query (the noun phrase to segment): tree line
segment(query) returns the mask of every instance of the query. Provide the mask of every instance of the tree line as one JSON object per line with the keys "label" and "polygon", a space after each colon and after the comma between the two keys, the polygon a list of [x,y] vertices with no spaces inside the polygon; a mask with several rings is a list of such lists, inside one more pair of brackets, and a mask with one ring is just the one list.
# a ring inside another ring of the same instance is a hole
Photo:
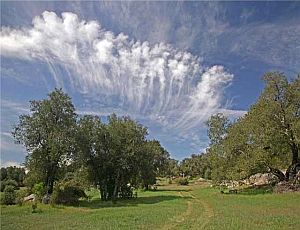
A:
{"label": "tree line", "polygon": [[181,176],[198,176],[208,179],[212,179],[216,184],[225,180],[243,180],[256,173],[270,172],[276,176],[279,181],[293,181],[300,168],[299,152],[300,144],[300,74],[292,81],[288,81],[284,74],[277,72],[271,72],[264,75],[265,87],[258,99],[245,115],[233,121],[222,114],[212,115],[207,122],[210,143],[205,153],[199,155],[195,154],[179,162],[171,158],[168,152],[160,145],[159,141],[147,139],[148,129],[128,117],[119,117],[114,114],[110,115],[107,122],[103,122],[98,116],[87,115],[79,117],[76,113],[70,97],[59,88],[50,93],[47,99],[30,102],[30,115],[20,115],[19,122],[12,131],[16,141],[26,147],[28,154],[25,160],[25,166],[28,172],[23,183],[31,187],[38,183],[42,182],[48,194],[52,194],[56,183],[72,178],[79,184],[88,186],[93,185],[99,189],[102,200],[115,200],[120,197],[128,197],[132,195],[131,187],[142,187],[146,189],[155,183],[158,176],[173,178]]}

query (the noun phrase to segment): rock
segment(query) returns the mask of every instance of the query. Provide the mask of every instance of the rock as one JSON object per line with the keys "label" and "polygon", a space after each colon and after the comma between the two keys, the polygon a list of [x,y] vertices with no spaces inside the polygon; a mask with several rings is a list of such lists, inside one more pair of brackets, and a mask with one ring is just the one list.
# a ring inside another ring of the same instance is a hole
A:
{"label": "rock", "polygon": [[25,197],[24,198],[24,202],[29,201],[35,201],[36,197],[35,194],[30,194],[29,196]]}
{"label": "rock", "polygon": [[238,181],[234,181],[224,180],[220,185],[220,186],[230,188],[234,188],[238,186],[239,186],[239,182]]}
{"label": "rock", "polygon": [[49,204],[51,197],[51,195],[49,194],[47,194],[43,196],[42,201],[43,204]]}
{"label": "rock", "polygon": [[270,173],[266,173],[262,174],[263,173],[258,173],[248,177],[250,178],[246,181],[251,185],[265,185],[274,183],[278,181],[278,178],[274,175]]}
{"label": "rock", "polygon": [[289,182],[283,181],[279,183],[275,186],[274,191],[276,193],[294,192],[300,192],[300,185],[291,183],[292,182]]}

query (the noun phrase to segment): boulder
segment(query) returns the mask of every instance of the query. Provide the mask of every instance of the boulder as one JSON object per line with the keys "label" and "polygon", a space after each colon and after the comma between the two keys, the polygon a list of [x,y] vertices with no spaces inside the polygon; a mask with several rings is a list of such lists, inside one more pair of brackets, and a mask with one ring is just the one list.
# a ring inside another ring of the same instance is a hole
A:
{"label": "boulder", "polygon": [[36,197],[35,194],[30,194],[29,196],[25,197],[24,198],[24,202],[29,201],[35,201]]}
{"label": "boulder", "polygon": [[278,182],[278,178],[274,175],[270,173],[258,173],[248,177],[250,178],[246,181],[251,185],[264,185],[271,184],[277,182]]}

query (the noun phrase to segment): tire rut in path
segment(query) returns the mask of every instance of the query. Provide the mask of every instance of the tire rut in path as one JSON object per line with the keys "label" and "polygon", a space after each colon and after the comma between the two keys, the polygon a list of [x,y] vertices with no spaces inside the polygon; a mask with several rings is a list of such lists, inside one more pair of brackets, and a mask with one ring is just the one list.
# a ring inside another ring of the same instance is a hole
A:
{"label": "tire rut in path", "polygon": [[[201,217],[205,220],[200,224],[202,225],[198,226],[197,225],[197,229],[204,229],[206,225],[210,222],[210,220],[214,215],[213,209],[209,203],[205,201],[198,198],[191,193],[189,191],[188,194],[190,196],[185,196],[181,193],[183,192],[179,192],[180,197],[189,197],[193,199],[195,201],[201,204],[204,209],[203,216]],[[187,206],[188,206],[185,212],[178,216],[176,216],[176,221],[173,222],[165,225],[160,228],[160,229],[164,230],[168,230],[176,228],[177,226],[183,222],[190,216],[191,216],[193,210],[192,205],[192,201],[190,200],[188,201],[187,202]]]}
{"label": "tire rut in path", "polygon": [[[186,218],[192,214],[192,203],[189,199],[189,201],[187,201],[187,208],[185,212],[178,216],[175,216],[176,220],[170,223],[166,224],[159,229],[163,230],[168,230],[173,229],[178,225],[184,221],[186,220]],[[180,197],[187,197],[182,194],[182,192],[179,192]]]}
{"label": "tire rut in path", "polygon": [[203,216],[204,221],[202,222],[200,226],[197,226],[197,229],[204,229],[206,225],[210,222],[210,220],[214,215],[213,209],[211,205],[207,202],[204,200],[202,200],[196,197],[192,194],[190,194],[193,199],[194,199],[202,205],[204,209]]}

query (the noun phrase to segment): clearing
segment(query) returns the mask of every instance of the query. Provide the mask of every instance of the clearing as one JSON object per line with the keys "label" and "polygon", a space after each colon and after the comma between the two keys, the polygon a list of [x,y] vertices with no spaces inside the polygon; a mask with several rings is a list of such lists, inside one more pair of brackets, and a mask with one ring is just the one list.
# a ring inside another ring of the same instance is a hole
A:
{"label": "clearing", "polygon": [[187,186],[167,185],[159,186],[157,191],[148,191],[144,192],[140,191],[137,198],[132,200],[123,200],[113,204],[110,202],[101,202],[98,197],[98,193],[92,192],[93,198],[90,202],[86,201],[82,201],[79,207],[54,206],[38,204],[38,213],[31,213],[31,206],[27,204],[22,206],[1,206],[1,229],[91,229],[198,229],[268,229],[272,230],[279,229],[300,229],[300,193],[276,194],[267,193],[261,194],[257,193],[241,194],[221,194],[218,189],[210,188],[207,183],[200,183]]}

